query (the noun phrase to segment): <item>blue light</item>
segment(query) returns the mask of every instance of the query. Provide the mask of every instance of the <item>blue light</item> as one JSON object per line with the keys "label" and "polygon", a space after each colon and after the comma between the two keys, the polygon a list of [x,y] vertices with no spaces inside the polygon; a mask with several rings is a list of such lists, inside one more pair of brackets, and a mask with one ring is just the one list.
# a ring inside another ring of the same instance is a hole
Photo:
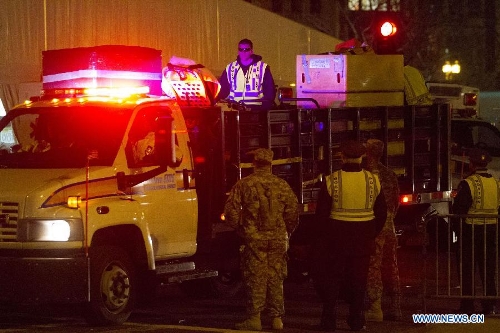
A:
{"label": "blue light", "polygon": [[324,123],[322,122],[315,122],[315,130],[318,132],[320,132],[324,130]]}

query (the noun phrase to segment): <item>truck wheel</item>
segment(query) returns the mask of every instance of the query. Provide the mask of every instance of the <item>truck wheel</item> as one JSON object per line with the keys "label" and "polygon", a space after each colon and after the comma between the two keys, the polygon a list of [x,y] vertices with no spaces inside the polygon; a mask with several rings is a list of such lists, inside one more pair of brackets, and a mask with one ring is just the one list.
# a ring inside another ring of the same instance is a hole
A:
{"label": "truck wheel", "polygon": [[85,319],[89,324],[102,326],[107,325],[121,324],[128,319],[133,309],[136,298],[136,285],[134,267],[127,253],[122,249],[118,247],[108,246],[98,246],[90,250],[90,301],[85,312]]}
{"label": "truck wheel", "polygon": [[221,298],[227,298],[232,297],[238,294],[242,289],[243,284],[241,274],[239,270],[234,271],[219,271],[219,275],[210,279],[212,291],[216,297]]}

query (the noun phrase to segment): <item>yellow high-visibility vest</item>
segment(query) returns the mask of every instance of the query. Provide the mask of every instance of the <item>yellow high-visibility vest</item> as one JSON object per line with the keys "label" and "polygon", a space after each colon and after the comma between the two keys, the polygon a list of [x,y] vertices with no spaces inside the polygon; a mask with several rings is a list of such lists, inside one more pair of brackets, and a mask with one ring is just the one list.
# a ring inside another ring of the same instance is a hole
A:
{"label": "yellow high-visibility vest", "polygon": [[[470,188],[473,201],[468,213],[469,214],[488,214],[497,215],[500,202],[500,185],[494,177],[486,178],[488,177],[481,177],[478,173],[465,178]],[[466,218],[466,224],[493,224],[497,223],[497,218]]]}
{"label": "yellow high-visibility vest", "polygon": [[[263,92],[263,84],[264,74],[267,67],[267,64],[261,61],[250,65],[245,75],[240,65],[236,60],[226,67],[227,78],[231,88],[229,98],[235,101],[262,99],[264,95]],[[259,102],[247,102],[247,104],[262,104]]]}
{"label": "yellow high-visibility vest", "polygon": [[339,220],[356,222],[359,221],[368,221],[375,218],[373,209],[375,201],[380,191],[379,177],[366,170],[362,170],[358,172],[347,172],[339,170],[326,177],[326,183],[328,191],[332,198],[332,209],[330,214],[330,218]]}

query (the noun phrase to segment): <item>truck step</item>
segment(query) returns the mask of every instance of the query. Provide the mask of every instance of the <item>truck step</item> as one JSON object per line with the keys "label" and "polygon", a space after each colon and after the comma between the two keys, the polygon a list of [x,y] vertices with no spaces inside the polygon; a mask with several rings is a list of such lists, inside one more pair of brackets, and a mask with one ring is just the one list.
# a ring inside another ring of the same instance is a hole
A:
{"label": "truck step", "polygon": [[169,284],[180,283],[184,281],[199,279],[203,279],[218,276],[218,271],[212,270],[195,270],[187,272],[179,273],[174,273],[176,274],[158,276],[161,284]]}
{"label": "truck step", "polygon": [[204,269],[196,269],[196,264],[192,261],[188,261],[184,262],[170,262],[156,266],[156,275],[159,281],[164,284],[169,284],[178,283],[189,280],[199,279],[213,277],[218,276],[218,272],[216,270]]}
{"label": "truck step", "polygon": [[196,267],[195,268],[195,263],[191,261],[186,261],[188,262],[180,262],[168,263],[156,266],[156,275],[172,274],[189,271],[194,271]]}

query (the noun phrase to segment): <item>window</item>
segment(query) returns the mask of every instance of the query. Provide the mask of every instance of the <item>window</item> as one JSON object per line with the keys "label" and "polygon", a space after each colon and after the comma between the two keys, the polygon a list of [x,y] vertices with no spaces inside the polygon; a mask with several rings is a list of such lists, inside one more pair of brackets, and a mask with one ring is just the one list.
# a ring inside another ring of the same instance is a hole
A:
{"label": "window", "polygon": [[472,130],[473,142],[474,146],[483,149],[487,150],[492,156],[498,156],[500,149],[500,139],[498,131],[495,131],[496,128],[485,125],[474,126]]}
{"label": "window", "polygon": [[452,121],[452,130],[451,134],[453,142],[458,145],[456,148],[463,149],[470,149],[476,147],[486,150],[493,156],[500,156],[500,132],[491,124],[484,122],[472,122]]}
{"label": "window", "polygon": [[[112,165],[120,148],[125,130],[131,115],[132,109],[99,107],[84,105],[74,105],[70,104],[56,107],[46,107],[20,108],[9,112],[2,120],[2,127],[0,131],[0,151],[0,165],[15,168],[82,168],[89,162],[93,165],[108,166]],[[92,161],[87,161],[90,155]]]}
{"label": "window", "polygon": [[348,10],[355,11],[400,11],[400,0],[348,0]]}
{"label": "window", "polygon": [[155,137],[156,119],[158,115],[157,111],[152,108],[147,108],[143,113],[138,114],[130,131],[129,136],[129,141],[126,150],[129,166],[135,167],[140,166],[148,166],[157,165],[157,155],[155,151]]}

